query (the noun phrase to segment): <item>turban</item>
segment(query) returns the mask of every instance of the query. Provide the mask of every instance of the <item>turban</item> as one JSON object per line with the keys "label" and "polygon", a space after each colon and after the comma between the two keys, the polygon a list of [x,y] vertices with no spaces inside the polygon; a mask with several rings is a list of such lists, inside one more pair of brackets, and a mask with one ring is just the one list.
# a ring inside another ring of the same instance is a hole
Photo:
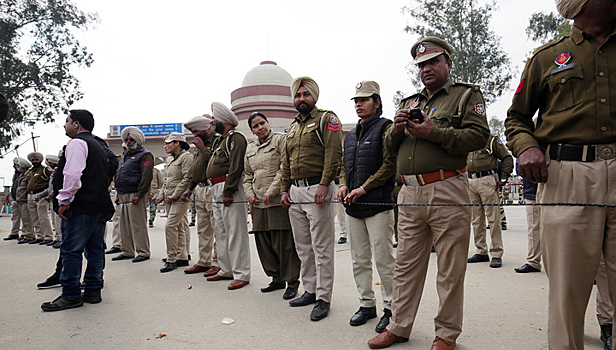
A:
{"label": "turban", "polygon": [[38,152],[32,152],[27,155],[28,162],[29,161],[31,162],[33,157],[36,157],[38,160],[43,161],[44,159],[44,157],[42,153]]}
{"label": "turban", "polygon": [[54,164],[58,164],[59,162],[59,157],[55,155],[47,155],[45,158],[47,162],[54,163]]}
{"label": "turban", "polygon": [[589,0],[556,0],[556,6],[558,11],[563,17],[568,19],[572,19],[578,15],[581,11],[583,7]]}
{"label": "turban", "polygon": [[19,157],[15,157],[13,160],[13,162],[14,164],[18,164]]}
{"label": "turban", "polygon": [[237,127],[239,123],[237,116],[229,109],[221,103],[217,102],[213,102],[211,107],[213,116],[215,120],[225,123],[233,125],[235,127]]}
{"label": "turban", "polygon": [[145,141],[145,136],[141,130],[139,128],[135,127],[127,127],[122,130],[121,137],[121,138],[124,142],[130,133],[131,137],[135,139],[137,144],[142,145]]}
{"label": "turban", "polygon": [[26,159],[22,158],[18,158],[17,162],[21,168],[26,168],[26,169],[31,167],[31,163]]}
{"label": "turban", "polygon": [[319,88],[316,82],[312,78],[308,77],[298,77],[293,80],[291,84],[291,97],[293,98],[301,86],[305,86],[308,91],[311,95],[316,103],[318,99],[319,95]]}
{"label": "turban", "polygon": [[201,116],[197,116],[193,118],[189,121],[183,124],[188,129],[200,131],[201,130],[206,130],[211,128],[211,120],[209,115],[205,115]]}

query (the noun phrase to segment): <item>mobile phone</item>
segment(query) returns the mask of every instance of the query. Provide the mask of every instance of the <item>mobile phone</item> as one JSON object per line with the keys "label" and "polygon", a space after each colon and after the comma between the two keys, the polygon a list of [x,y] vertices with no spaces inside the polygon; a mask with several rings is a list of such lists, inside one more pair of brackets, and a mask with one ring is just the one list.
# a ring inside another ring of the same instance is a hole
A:
{"label": "mobile phone", "polygon": [[420,124],[424,122],[423,114],[419,108],[412,108],[409,110],[410,114],[409,119],[414,122]]}

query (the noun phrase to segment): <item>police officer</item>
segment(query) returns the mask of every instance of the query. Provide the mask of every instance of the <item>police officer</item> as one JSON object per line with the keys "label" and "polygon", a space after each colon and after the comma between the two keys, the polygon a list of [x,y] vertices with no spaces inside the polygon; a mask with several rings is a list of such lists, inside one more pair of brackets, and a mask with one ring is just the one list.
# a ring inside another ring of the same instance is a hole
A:
{"label": "police officer", "polygon": [[51,169],[43,165],[44,156],[39,152],[31,152],[27,157],[32,164],[32,168],[28,171],[27,176],[28,207],[36,235],[36,239],[28,244],[47,244],[53,241],[53,236],[51,224],[48,214],[49,206],[49,202],[46,198],[36,201],[36,195],[46,190],[49,185],[49,180],[51,173]]}
{"label": "police officer", "polygon": [[163,178],[161,173],[158,169],[154,167],[153,170],[153,176],[148,196],[149,216],[149,221],[148,225],[150,229],[154,227],[154,221],[156,217],[157,204],[156,201],[159,192],[162,186],[163,182]]}
{"label": "police officer", "polygon": [[[616,97],[616,70],[613,63],[616,58],[616,3],[612,0],[556,0],[557,7],[562,16],[573,20],[573,26],[569,35],[538,48],[527,62],[507,116],[505,123],[508,146],[519,161],[520,176],[539,183],[537,197],[538,203],[587,203],[614,204],[616,196]],[[542,206],[540,212],[541,248],[546,272],[549,278],[549,312],[548,333],[550,349],[582,349],[584,345],[584,317],[594,279],[596,275],[602,251],[605,257],[611,299],[616,301],[616,216],[613,208],[585,206]],[[537,128],[531,120],[538,110]]]}
{"label": "police officer", "polygon": [[469,203],[468,178],[466,171],[467,154],[486,145],[489,134],[483,97],[477,86],[451,82],[449,75],[453,63],[450,58],[453,48],[443,40],[435,37],[425,37],[414,44],[410,52],[418,66],[421,80],[425,87],[422,91],[403,100],[394,120],[395,126],[386,135],[385,144],[388,152],[397,154],[397,165],[404,184],[398,196],[398,203],[423,203],[434,206],[415,208],[404,206],[399,207],[398,242],[394,279],[391,322],[385,331],[368,342],[371,348],[383,348],[397,342],[407,341],[415,319],[425,281],[431,248],[433,244],[437,255],[439,308],[435,320],[436,337],[432,345],[432,350],[454,349],[455,342],[462,330],[464,294],[464,282],[470,234],[471,211],[469,207],[456,205]]}
{"label": "police officer", "polygon": [[16,180],[15,178],[12,186],[16,186],[15,195],[15,199],[16,207],[19,208],[19,212],[21,215],[22,227],[21,229],[22,233],[18,240],[18,244],[25,244],[35,240],[34,230],[27,203],[27,179],[26,174],[32,165],[27,159],[21,158],[17,158],[17,163],[19,174]]}
{"label": "police officer", "polygon": [[[300,297],[289,302],[291,306],[305,306],[316,303],[311,313],[310,320],[317,321],[326,317],[329,311],[333,286],[335,233],[333,207],[325,202],[333,199],[335,188],[334,181],[341,163],[342,149],[342,134],[340,121],[333,112],[316,108],[316,103],[319,96],[319,87],[313,79],[308,77],[299,77],[292,80],[291,91],[298,114],[290,126],[287,137],[286,154],[283,158],[282,171],[281,200],[284,206],[290,207],[289,213],[298,255],[301,261],[301,275],[305,293]],[[294,202],[315,202],[308,204],[297,204],[290,206]]]}
{"label": "police officer", "polygon": [[212,121],[216,124],[215,131],[221,135],[214,142],[206,173],[207,180],[211,188],[213,202],[214,229],[217,248],[218,262],[220,269],[215,275],[207,277],[207,281],[233,280],[228,286],[229,290],[239,289],[249,284],[251,271],[249,239],[247,224],[247,209],[246,198],[242,184],[242,176],[244,168],[244,160],[247,144],[246,137],[235,129],[239,123],[237,116],[222,103],[212,102]]}
{"label": "police officer", "polygon": [[207,183],[206,171],[216,134],[211,125],[212,118],[208,114],[195,117],[183,124],[194,136],[192,143],[196,146],[196,151],[193,155],[193,161],[191,171],[191,181],[187,190],[182,194],[181,200],[187,200],[195,192],[195,206],[198,223],[197,232],[199,243],[199,261],[193,266],[183,271],[187,274],[191,274],[204,272],[206,277],[216,274],[220,269],[213,264],[214,229],[212,223],[213,219],[211,190]]}
{"label": "police officer", "polygon": [[[469,181],[469,196],[472,204],[500,204],[500,199],[498,189],[506,184],[507,180],[513,169],[513,158],[506,148],[496,136],[490,135],[487,145],[482,149],[469,153],[467,160],[467,166]],[[489,221],[491,241],[489,253],[493,257],[489,267],[498,268],[502,266],[503,244],[499,210],[499,206],[474,206],[472,210],[472,223],[476,252],[472,257],[468,259],[468,263],[489,262],[488,250],[486,239],[486,215]],[[503,166],[499,178],[498,167],[498,160],[502,161]]]}
{"label": "police officer", "polygon": [[120,228],[122,253],[113,258],[114,261],[130,259],[135,263],[150,259],[150,246],[147,223],[146,201],[153,175],[154,159],[153,154],[142,146],[145,141],[145,135],[138,127],[127,127],[122,130],[121,137],[127,147],[127,151],[122,155],[115,180],[117,195],[115,202],[119,206],[115,209],[120,211]]}

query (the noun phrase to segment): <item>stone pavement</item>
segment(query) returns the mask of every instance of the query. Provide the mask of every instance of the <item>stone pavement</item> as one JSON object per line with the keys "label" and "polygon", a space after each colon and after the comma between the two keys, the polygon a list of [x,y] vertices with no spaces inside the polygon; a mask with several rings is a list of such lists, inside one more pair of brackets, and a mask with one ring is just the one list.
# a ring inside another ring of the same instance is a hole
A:
{"label": "stone pavement", "polygon": [[[43,281],[53,272],[59,251],[50,247],[35,245],[17,245],[15,241],[0,241],[0,293],[2,300],[0,310],[0,348],[9,349],[337,349],[368,349],[366,342],[376,334],[374,330],[378,317],[361,326],[352,327],[347,323],[359,306],[351,269],[350,244],[336,245],[336,272],[331,313],[323,321],[315,322],[308,320],[312,307],[291,308],[282,298],[283,290],[265,294],[258,290],[270,282],[260,266],[254,243],[251,237],[252,278],[249,286],[233,291],[227,291],[228,281],[207,282],[202,274],[185,275],[182,268],[163,274],[158,271],[163,264],[160,259],[165,256],[164,227],[165,219],[159,217],[150,231],[152,258],[145,262],[135,264],[128,260],[111,262],[112,255],[107,255],[103,303],[47,314],[40,309],[41,302],[55,300],[61,289],[37,290],[36,284]],[[527,245],[524,207],[506,207],[509,229],[504,234],[505,251],[502,269],[492,269],[485,263],[468,265],[466,280],[464,328],[455,348],[461,350],[504,349],[547,349],[547,280],[545,272],[521,275],[512,270],[524,263]],[[438,304],[435,285],[435,258],[433,254],[419,312],[409,342],[395,345],[391,349],[429,349],[434,336],[433,318]],[[596,317],[593,291],[586,318],[586,349],[602,349]],[[0,217],[0,237],[7,237],[10,227],[10,218]],[[191,255],[196,263],[197,247],[196,228],[192,227]],[[220,322],[227,316],[235,322],[227,326]],[[471,237],[469,256],[475,252]],[[377,302],[378,314],[382,314],[381,302]],[[376,294],[380,298],[379,286],[375,286]],[[157,339],[159,333],[167,336]],[[375,271],[375,284],[379,278]]]}

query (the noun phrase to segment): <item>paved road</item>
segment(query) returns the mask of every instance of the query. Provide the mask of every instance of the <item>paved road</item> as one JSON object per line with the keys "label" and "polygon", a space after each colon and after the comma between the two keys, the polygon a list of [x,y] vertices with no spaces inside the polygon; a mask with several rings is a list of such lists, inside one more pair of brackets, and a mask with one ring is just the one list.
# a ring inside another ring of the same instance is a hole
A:
{"label": "paved road", "polygon": [[[251,241],[252,283],[240,290],[228,291],[226,282],[208,282],[200,275],[185,275],[181,269],[165,274],[159,272],[165,252],[164,241],[164,218],[157,218],[154,229],[150,229],[152,259],[135,265],[129,260],[113,262],[108,254],[102,303],[54,313],[43,313],[40,308],[42,302],[52,300],[59,295],[60,289],[37,290],[35,286],[53,272],[59,251],[50,247],[34,245],[17,245],[15,241],[0,241],[0,293],[2,300],[0,308],[0,348],[9,349],[330,349],[368,349],[366,341],[375,335],[374,328],[378,318],[358,327],[349,327],[348,320],[358,307],[357,294],[352,276],[349,244],[336,245],[336,273],[331,313],[327,318],[319,322],[309,321],[311,307],[291,308],[282,298],[282,291],[264,294],[258,290],[269,282],[260,265],[252,237]],[[510,230],[504,231],[505,252],[502,269],[490,269],[486,263],[468,265],[466,281],[465,316],[464,330],[455,348],[462,350],[501,349],[547,349],[547,280],[544,272],[525,275],[516,274],[512,269],[523,263],[526,255],[526,227],[524,207],[506,207]],[[391,347],[395,349],[429,349],[434,336],[433,318],[436,312],[435,259],[433,254],[422,301],[410,342]],[[586,349],[602,349],[596,317],[593,291],[586,318]],[[0,235],[5,238],[10,227],[10,219],[3,216],[0,220]],[[196,230],[192,227],[192,257],[198,256]],[[226,316],[236,321],[229,326],[221,323]],[[474,253],[472,238],[469,256]],[[155,339],[161,333],[167,334],[162,339]],[[379,317],[383,309],[378,302]]]}

